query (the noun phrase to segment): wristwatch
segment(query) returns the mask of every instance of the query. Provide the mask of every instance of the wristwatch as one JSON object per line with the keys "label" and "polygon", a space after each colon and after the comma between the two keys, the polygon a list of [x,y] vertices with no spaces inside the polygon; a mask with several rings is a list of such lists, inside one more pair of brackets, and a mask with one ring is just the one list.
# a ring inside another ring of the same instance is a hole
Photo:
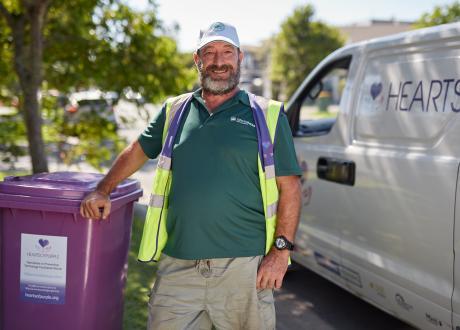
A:
{"label": "wristwatch", "polygon": [[294,250],[294,244],[291,242],[285,237],[281,235],[276,237],[275,236],[275,240],[274,245],[276,249],[280,250],[284,250],[286,249],[291,251]]}

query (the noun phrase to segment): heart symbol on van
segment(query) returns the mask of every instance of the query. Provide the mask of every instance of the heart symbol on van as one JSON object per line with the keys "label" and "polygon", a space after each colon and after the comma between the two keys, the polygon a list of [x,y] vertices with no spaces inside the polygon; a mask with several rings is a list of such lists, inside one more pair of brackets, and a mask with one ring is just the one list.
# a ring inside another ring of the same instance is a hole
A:
{"label": "heart symbol on van", "polygon": [[373,99],[374,100],[379,96],[382,91],[383,87],[382,83],[374,83],[371,85],[371,89],[370,92]]}
{"label": "heart symbol on van", "polygon": [[39,239],[39,243],[42,248],[46,247],[49,243],[49,241],[45,239]]}

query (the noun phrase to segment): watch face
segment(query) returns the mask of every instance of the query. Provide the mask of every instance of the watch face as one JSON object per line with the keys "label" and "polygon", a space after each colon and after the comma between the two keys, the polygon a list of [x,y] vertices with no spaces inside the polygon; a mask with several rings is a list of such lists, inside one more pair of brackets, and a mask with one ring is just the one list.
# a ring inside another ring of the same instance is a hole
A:
{"label": "watch face", "polygon": [[286,247],[286,243],[284,239],[280,238],[277,238],[275,242],[275,244],[278,249],[282,249]]}

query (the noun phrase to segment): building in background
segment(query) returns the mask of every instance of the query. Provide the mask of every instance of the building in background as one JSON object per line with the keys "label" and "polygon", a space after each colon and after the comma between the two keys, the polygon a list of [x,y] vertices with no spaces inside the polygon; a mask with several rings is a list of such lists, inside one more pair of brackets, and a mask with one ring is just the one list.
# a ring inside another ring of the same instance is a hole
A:
{"label": "building in background", "polygon": [[[250,92],[270,98],[272,95],[271,91],[270,68],[271,63],[270,40],[266,40],[258,46],[242,46],[245,57],[241,66],[241,72],[240,87]],[[345,40],[345,44],[348,44],[389,35],[408,31],[412,29],[413,22],[390,20],[381,20],[373,19],[373,20],[337,27]],[[331,94],[335,95],[334,90]]]}
{"label": "building in background", "polygon": [[270,51],[270,47],[265,47],[268,45],[265,41],[261,46],[246,46],[244,45],[241,47],[244,53],[244,59],[241,65],[240,87],[255,94],[270,97],[271,93],[270,66],[271,56]]}
{"label": "building in background", "polygon": [[337,27],[346,41],[346,44],[348,44],[370,39],[381,37],[389,35],[408,31],[412,29],[413,22],[390,20],[378,20],[374,19],[372,20],[345,26],[339,26]]}

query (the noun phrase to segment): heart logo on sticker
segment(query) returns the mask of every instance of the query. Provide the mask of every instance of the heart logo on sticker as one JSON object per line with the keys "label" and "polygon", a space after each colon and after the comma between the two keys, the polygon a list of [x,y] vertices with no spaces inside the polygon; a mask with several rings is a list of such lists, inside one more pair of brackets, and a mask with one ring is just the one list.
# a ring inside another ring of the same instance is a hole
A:
{"label": "heart logo on sticker", "polygon": [[42,248],[47,247],[45,246],[49,245],[49,241],[45,239],[39,239],[39,243]]}
{"label": "heart logo on sticker", "polygon": [[373,99],[374,100],[379,96],[382,91],[383,87],[382,83],[374,83],[371,85],[371,89],[370,92]]}

